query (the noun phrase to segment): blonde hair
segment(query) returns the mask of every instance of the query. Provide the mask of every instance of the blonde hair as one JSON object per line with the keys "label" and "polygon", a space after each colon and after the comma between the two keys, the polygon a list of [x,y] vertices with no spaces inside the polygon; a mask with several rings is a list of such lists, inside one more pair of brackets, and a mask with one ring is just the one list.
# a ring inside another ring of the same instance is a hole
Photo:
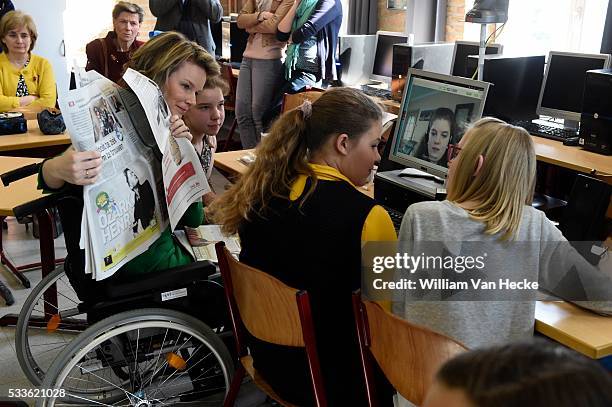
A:
{"label": "blonde hair", "polygon": [[[0,21],[0,38],[4,38],[8,33],[9,31],[22,26],[28,30],[31,38],[31,43],[28,51],[30,51],[34,48],[38,35],[36,26],[31,16],[18,10],[14,10],[6,13]],[[7,46],[2,41],[2,49],[4,53],[8,53],[9,51]]]}
{"label": "blonde hair", "polygon": [[155,82],[160,88],[164,86],[169,76],[178,69],[181,64],[186,61],[192,62],[204,69],[208,78],[209,77],[220,75],[220,70],[219,66],[215,60],[206,50],[196,43],[188,40],[185,36],[179,33],[170,31],[163,33],[153,38],[147,42],[135,52],[126,66],[139,72]]}
{"label": "blonde hair", "polygon": [[112,13],[112,18],[117,19],[119,15],[123,12],[134,14],[138,14],[139,23],[142,23],[144,18],[144,10],[137,4],[132,3],[124,1],[119,1],[114,7]]}
{"label": "blonde hair", "polygon": [[300,204],[313,192],[317,181],[316,177],[308,163],[310,155],[322,148],[328,140],[341,134],[347,134],[351,140],[358,140],[374,123],[382,119],[382,111],[379,105],[360,91],[348,88],[335,88],[327,91],[311,105],[311,109],[297,108],[283,114],[274,124],[269,133],[257,148],[257,159],[233,187],[214,201],[210,208],[212,217],[216,223],[222,224],[223,232],[231,234],[236,233],[243,222],[248,220],[253,213],[263,215],[271,199],[275,198],[288,199],[292,185],[300,174],[305,174],[312,179],[311,185],[302,198]]}
{"label": "blonde hair", "polygon": [[[468,137],[467,141],[453,164],[455,166],[452,181],[448,187],[448,200],[458,204],[469,201],[478,203],[477,207],[468,210],[470,217],[486,224],[484,234],[492,235],[502,233],[501,240],[508,240],[515,237],[520,224],[524,205],[531,203],[535,186],[536,166],[536,159],[533,142],[529,134],[522,128],[513,126],[495,118],[483,118],[475,123],[463,137]],[[475,166],[481,156],[485,158],[481,170],[474,176]]]}

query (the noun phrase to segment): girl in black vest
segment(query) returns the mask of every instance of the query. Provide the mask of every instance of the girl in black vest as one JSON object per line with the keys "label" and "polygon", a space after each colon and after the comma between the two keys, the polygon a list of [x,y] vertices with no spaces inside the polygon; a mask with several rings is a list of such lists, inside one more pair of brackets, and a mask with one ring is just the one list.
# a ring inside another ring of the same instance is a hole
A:
{"label": "girl in black vest", "polygon": [[[347,88],[336,88],[326,92],[314,103],[307,102],[279,118],[256,151],[256,159],[247,172],[233,187],[214,202],[211,208],[215,221],[223,225],[225,233],[239,233],[242,246],[240,261],[270,274],[292,287],[310,291],[317,341],[326,392],[331,406],[348,405],[352,406],[365,405],[365,387],[361,375],[351,304],[351,292],[360,287],[361,249],[363,241],[394,241],[396,237],[391,220],[385,210],[355,187],[366,184],[379,157],[377,147],[380,140],[382,111],[374,101],[359,91]],[[300,406],[313,404],[308,368],[303,351],[253,340],[249,343],[256,369],[282,398]]]}

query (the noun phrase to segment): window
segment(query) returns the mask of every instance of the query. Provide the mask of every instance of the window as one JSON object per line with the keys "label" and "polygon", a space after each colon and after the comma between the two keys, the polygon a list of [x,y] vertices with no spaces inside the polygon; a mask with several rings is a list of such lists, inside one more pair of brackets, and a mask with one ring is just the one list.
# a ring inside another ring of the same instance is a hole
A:
{"label": "window", "polygon": [[[510,54],[527,55],[532,54],[547,54],[550,50],[590,53],[599,53],[608,5],[608,0],[510,0],[509,17],[503,32],[496,42],[504,44],[504,54]],[[480,24],[465,23],[464,39],[478,41],[480,33]],[[474,0],[466,0],[466,12],[472,8]]]}

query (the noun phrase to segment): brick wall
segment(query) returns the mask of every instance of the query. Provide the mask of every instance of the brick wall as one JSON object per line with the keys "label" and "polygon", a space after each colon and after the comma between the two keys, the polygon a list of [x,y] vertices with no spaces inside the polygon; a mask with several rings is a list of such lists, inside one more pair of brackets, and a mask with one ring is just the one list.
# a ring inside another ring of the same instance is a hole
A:
{"label": "brick wall", "polygon": [[[453,41],[463,39],[463,30],[465,15],[465,0],[447,0],[446,41]],[[378,0],[378,30],[403,32],[405,25],[405,11],[399,10],[391,10],[387,9],[387,0]]]}

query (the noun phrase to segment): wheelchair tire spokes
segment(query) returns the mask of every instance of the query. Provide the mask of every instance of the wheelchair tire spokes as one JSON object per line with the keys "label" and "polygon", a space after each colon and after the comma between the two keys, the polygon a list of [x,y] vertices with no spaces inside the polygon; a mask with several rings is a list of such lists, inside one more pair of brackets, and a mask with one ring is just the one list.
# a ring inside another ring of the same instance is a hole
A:
{"label": "wheelchair tire spokes", "polygon": [[[44,388],[65,389],[68,397],[60,402],[79,402],[88,401],[94,404],[109,405],[143,405],[158,406],[193,402],[202,406],[217,406],[222,404],[233,374],[233,364],[226,347],[213,331],[199,320],[181,313],[165,309],[146,309],[125,312],[112,316],[93,325],[62,351],[51,366],[43,383]],[[46,405],[53,405],[60,400],[50,399]]]}

